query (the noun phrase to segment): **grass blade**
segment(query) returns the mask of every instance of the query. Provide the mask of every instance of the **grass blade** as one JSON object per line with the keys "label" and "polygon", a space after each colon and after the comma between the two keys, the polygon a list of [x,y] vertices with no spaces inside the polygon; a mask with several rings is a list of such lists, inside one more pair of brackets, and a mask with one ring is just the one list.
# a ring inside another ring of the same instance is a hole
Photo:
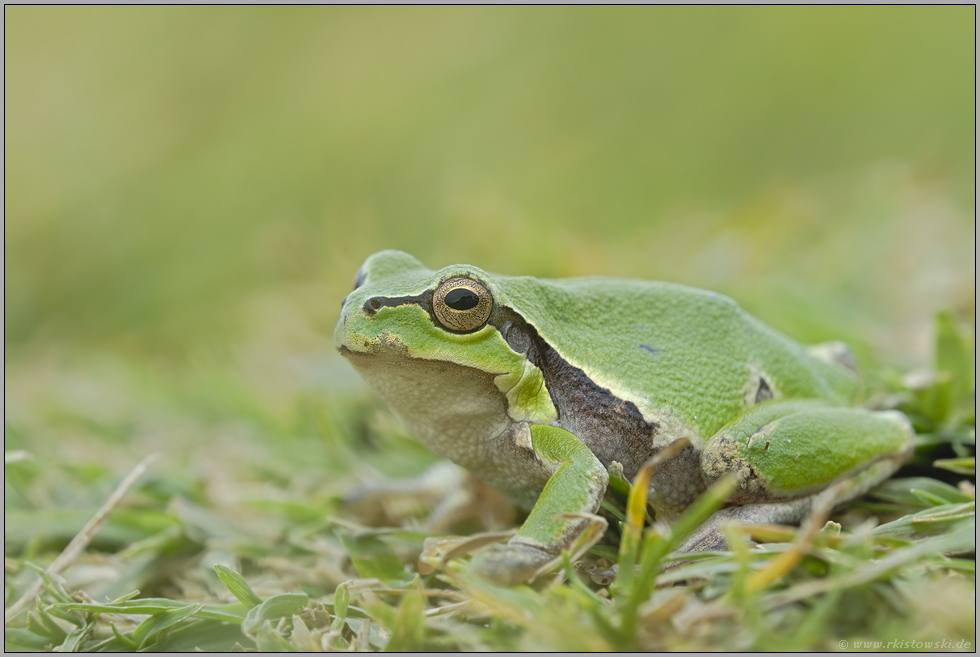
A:
{"label": "grass blade", "polygon": [[215,572],[225,586],[247,609],[251,609],[261,604],[262,600],[254,592],[240,574],[230,568],[217,563],[214,567]]}

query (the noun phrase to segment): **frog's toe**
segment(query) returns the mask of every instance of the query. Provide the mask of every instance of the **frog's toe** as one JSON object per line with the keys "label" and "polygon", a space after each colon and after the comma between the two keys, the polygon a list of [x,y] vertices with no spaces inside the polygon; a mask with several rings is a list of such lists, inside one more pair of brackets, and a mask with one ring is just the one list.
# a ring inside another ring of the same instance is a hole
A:
{"label": "frog's toe", "polygon": [[677,552],[682,553],[692,553],[703,552],[724,551],[728,550],[728,545],[726,537],[721,531],[717,523],[708,522],[692,535],[678,548]]}
{"label": "frog's toe", "polygon": [[526,543],[513,541],[506,544],[493,546],[475,556],[471,564],[471,571],[481,577],[502,585],[510,586],[526,582],[544,565],[555,557],[541,547]]}

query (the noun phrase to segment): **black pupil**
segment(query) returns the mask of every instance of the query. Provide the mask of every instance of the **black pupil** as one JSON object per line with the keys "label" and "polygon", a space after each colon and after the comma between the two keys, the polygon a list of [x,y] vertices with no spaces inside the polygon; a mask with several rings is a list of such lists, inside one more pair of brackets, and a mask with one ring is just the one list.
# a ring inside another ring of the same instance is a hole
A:
{"label": "black pupil", "polygon": [[462,311],[471,309],[477,306],[479,302],[479,297],[473,292],[465,288],[458,288],[449,292],[445,297],[445,303],[453,309]]}

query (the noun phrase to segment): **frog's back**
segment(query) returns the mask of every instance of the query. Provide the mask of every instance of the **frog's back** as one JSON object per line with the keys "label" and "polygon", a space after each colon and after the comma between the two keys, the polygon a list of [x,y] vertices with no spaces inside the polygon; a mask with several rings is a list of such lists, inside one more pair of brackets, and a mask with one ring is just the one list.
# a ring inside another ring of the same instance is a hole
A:
{"label": "frog's back", "polygon": [[621,398],[633,402],[644,415],[670,413],[694,425],[702,436],[709,436],[756,402],[772,397],[824,399],[837,404],[849,403],[856,393],[856,378],[842,366],[819,359],[804,347],[743,311],[734,301],[724,295],[672,283],[598,278],[547,280],[522,277],[503,277],[498,281],[507,296],[537,330],[541,338],[559,352],[569,364],[582,370],[591,380]]}

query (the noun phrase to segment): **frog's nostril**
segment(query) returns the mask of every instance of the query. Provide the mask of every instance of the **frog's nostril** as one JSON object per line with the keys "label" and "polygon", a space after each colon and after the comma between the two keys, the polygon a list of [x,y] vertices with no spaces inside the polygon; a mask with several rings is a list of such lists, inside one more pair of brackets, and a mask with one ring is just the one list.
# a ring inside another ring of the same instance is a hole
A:
{"label": "frog's nostril", "polygon": [[343,310],[343,308],[346,304],[347,299],[349,295],[343,298],[341,303],[341,307]]}
{"label": "frog's nostril", "polygon": [[382,307],[383,303],[381,299],[377,298],[372,298],[365,302],[364,306],[364,310],[370,314],[372,314]]}

